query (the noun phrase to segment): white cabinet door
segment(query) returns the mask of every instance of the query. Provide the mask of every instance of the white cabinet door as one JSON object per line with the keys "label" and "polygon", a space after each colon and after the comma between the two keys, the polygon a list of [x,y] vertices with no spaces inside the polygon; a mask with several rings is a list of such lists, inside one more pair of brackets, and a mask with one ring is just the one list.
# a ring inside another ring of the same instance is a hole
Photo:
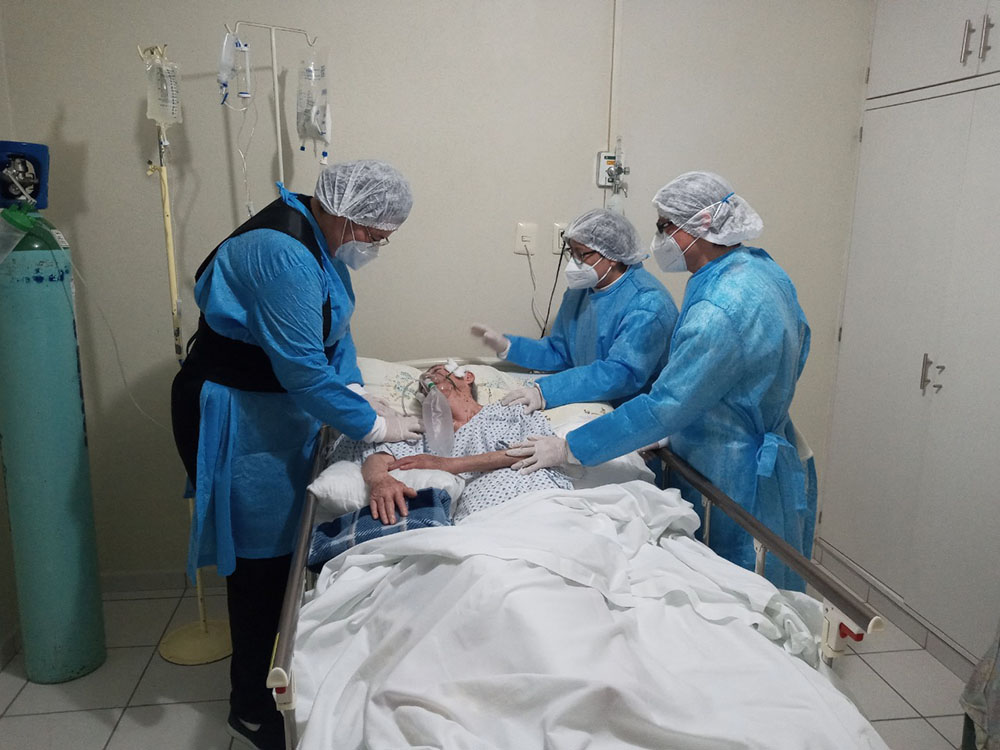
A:
{"label": "white cabinet door", "polygon": [[953,228],[950,263],[938,269],[951,276],[947,292],[936,309],[941,317],[942,333],[930,356],[947,369],[933,376],[941,388],[930,398],[930,428],[923,462],[921,504],[917,512],[912,559],[917,578],[902,591],[907,603],[976,656],[985,652],[996,629],[1000,608],[1000,287],[1000,231],[997,220],[1000,203],[1000,152],[996,147],[1000,124],[1000,87],[976,91],[965,180],[956,212],[940,218]]}
{"label": "white cabinet door", "polygon": [[[941,83],[975,75],[979,66],[978,53],[982,19],[987,5],[985,0],[880,0],[877,5],[871,58],[868,97],[875,97]],[[968,20],[974,30],[969,36],[967,48],[971,50],[964,62],[960,61],[965,25]]]}
{"label": "white cabinet door", "polygon": [[976,45],[976,56],[982,54],[979,64],[979,73],[982,74],[1000,71],[1000,0],[990,0],[985,19],[980,19],[981,25],[987,18],[993,26],[985,31],[986,37],[985,47],[980,38],[980,42]]}
{"label": "white cabinet door", "polygon": [[958,211],[972,103],[971,95],[938,98],[866,113],[835,393],[830,458],[823,484],[821,537],[893,588],[905,587],[913,577],[912,541],[930,398],[921,394],[919,383],[923,353],[935,351],[952,242],[952,220]]}

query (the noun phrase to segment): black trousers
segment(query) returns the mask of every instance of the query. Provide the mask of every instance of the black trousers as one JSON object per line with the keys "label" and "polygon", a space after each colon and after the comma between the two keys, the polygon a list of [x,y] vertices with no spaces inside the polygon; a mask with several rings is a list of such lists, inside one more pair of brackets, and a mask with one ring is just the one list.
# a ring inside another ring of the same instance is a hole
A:
{"label": "black trousers", "polygon": [[235,570],[227,579],[228,608],[233,648],[230,671],[231,685],[230,708],[237,717],[249,722],[264,723],[281,720],[266,680],[278,627],[283,596],[291,563],[291,554],[279,557],[258,559],[237,558]]}
{"label": "black trousers", "polygon": [[[273,558],[254,559],[237,557],[235,570],[227,579],[228,610],[233,650],[230,669],[231,688],[230,708],[238,718],[254,723],[265,723],[282,720],[266,682],[291,560],[290,555]],[[182,369],[175,378],[172,387],[172,419],[175,442],[191,483],[196,483],[197,455],[200,426],[200,392],[204,379]]]}

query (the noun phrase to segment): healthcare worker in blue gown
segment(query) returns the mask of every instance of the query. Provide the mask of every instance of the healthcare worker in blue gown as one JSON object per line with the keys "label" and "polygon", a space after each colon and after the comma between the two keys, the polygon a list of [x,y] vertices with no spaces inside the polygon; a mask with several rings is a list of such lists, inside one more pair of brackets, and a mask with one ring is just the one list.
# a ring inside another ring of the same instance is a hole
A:
{"label": "healthcare worker in blue gown", "polygon": [[539,339],[503,334],[478,323],[471,330],[501,357],[529,369],[555,373],[541,377],[531,386],[514,390],[504,398],[502,404],[524,404],[526,412],[578,402],[609,401],[615,405],[648,390],[667,361],[670,337],[678,315],[676,304],[665,286],[641,266],[648,254],[641,247],[636,229],[624,216],[606,209],[592,209],[574,220],[564,232],[564,253],[569,256],[565,276],[567,288],[550,334]]}
{"label": "healthcare worker in blue gown", "polygon": [[[809,351],[810,331],[790,278],[764,250],[743,244],[762,232],[762,220],[722,177],[704,171],[683,174],[658,191],[653,201],[659,216],[651,251],[662,271],[691,273],[671,343],[669,360],[649,393],[637,397],[568,434],[566,441],[555,436],[532,439],[508,452],[523,459],[513,467],[527,471],[574,462],[590,466],[668,438],[672,450],[808,558],[811,554],[816,506],[814,469],[811,460],[801,461],[788,411]],[[751,537],[717,509],[712,510],[710,544],[719,555],[752,570],[756,557]],[[770,554],[766,562],[766,576],[779,587],[804,591],[804,581]],[[697,493],[680,481],[674,482],[700,510]]]}
{"label": "healthcare worker in blue gown", "polygon": [[196,275],[195,297],[202,314],[186,360],[171,389],[175,441],[196,493],[187,569],[193,579],[195,568],[213,563],[226,578],[232,644],[230,712],[227,731],[258,748],[284,748],[281,720],[265,682],[315,439],[324,422],[352,438],[372,442],[414,439],[422,429],[418,419],[402,416],[365,392],[349,325],[356,304],[350,275],[378,256],[380,248],[407,217],[413,201],[409,184],[396,169],[380,161],[358,161],[327,166],[318,177],[314,196],[293,194],[279,184],[281,196],[237,229],[210,254]]}

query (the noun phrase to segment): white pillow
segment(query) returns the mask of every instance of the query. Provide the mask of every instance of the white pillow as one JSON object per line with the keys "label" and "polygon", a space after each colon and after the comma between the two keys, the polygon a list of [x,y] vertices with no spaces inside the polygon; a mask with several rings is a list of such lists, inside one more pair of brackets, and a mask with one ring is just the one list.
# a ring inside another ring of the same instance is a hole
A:
{"label": "white pillow", "polygon": [[[564,469],[571,479],[575,489],[586,489],[608,484],[618,484],[639,479],[654,483],[655,476],[653,472],[639,456],[637,450],[594,466],[572,465]],[[594,415],[584,418],[552,425],[554,432],[564,439],[569,432],[596,418]]]}
{"label": "white pillow", "polygon": [[[339,461],[327,467],[307,488],[316,496],[318,503],[316,522],[326,521],[360,509],[368,505],[369,499],[359,464],[348,461]],[[429,469],[392,470],[389,474],[413,489],[437,488],[445,490],[451,496],[451,507],[455,508],[466,482],[459,476],[444,471]]]}
{"label": "white pillow", "polygon": [[359,357],[357,361],[364,381],[364,386],[370,394],[384,399],[393,405],[400,412],[409,415],[418,415],[422,412],[420,402],[416,399],[418,380],[421,370],[410,366],[371,358]]}
{"label": "white pillow", "polygon": [[[364,386],[368,392],[389,402],[398,410],[408,415],[420,415],[421,404],[416,398],[419,375],[423,370],[414,366],[371,358],[359,357],[357,361],[364,381]],[[468,364],[467,368],[476,375],[477,399],[481,406],[498,402],[511,391],[533,381],[538,376],[525,373],[507,372],[490,365],[478,364]]]}

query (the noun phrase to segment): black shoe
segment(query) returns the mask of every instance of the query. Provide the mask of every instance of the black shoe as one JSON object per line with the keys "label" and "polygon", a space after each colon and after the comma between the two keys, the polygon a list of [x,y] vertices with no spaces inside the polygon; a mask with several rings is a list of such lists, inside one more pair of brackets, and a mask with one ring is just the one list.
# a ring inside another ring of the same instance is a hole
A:
{"label": "black shoe", "polygon": [[282,720],[260,724],[251,723],[238,718],[231,710],[227,722],[227,733],[239,743],[254,750],[285,750],[284,724]]}

